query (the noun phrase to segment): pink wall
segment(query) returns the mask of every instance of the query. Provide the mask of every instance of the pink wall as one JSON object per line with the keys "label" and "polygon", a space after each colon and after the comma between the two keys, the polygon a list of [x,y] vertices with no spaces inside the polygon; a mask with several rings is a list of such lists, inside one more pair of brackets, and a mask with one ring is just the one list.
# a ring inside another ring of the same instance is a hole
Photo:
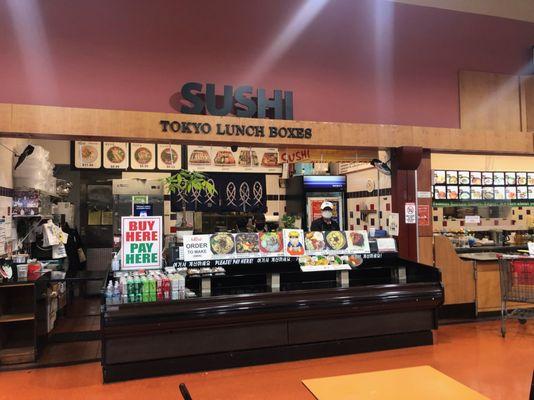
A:
{"label": "pink wall", "polygon": [[281,57],[262,75],[250,77],[253,64],[286,26],[305,1],[270,0],[194,1],[162,0],[99,0],[83,1],[55,0],[0,0],[0,102],[5,102],[170,112],[169,97],[187,81],[239,84],[249,84],[258,87],[294,90],[295,119],[307,120],[409,124],[452,127],[459,127],[457,72],[461,69],[516,73],[530,63],[530,46],[534,44],[534,24],[496,18],[372,0],[331,0]]}

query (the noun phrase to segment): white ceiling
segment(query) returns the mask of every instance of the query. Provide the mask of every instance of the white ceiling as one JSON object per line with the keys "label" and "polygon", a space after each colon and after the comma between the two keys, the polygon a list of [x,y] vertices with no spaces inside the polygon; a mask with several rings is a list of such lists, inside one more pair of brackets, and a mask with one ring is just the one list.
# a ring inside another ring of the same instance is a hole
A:
{"label": "white ceiling", "polygon": [[534,23],[534,0],[388,0],[391,1],[415,5],[432,7],[470,13],[480,14],[519,20],[526,21]]}

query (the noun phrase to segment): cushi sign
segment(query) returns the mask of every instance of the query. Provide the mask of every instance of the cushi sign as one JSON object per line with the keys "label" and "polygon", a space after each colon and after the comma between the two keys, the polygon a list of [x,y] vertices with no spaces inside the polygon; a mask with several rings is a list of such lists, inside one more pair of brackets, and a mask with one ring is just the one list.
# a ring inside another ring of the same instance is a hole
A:
{"label": "cushi sign", "polygon": [[122,217],[122,225],[121,236],[122,242],[122,270],[145,268],[161,268],[161,262],[162,240],[161,236],[162,220],[161,215],[153,217]]}

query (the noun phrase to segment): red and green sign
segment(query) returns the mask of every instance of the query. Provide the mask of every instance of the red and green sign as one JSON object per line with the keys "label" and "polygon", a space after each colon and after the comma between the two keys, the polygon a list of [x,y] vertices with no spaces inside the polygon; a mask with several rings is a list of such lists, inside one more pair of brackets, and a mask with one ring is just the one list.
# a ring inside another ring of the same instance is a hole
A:
{"label": "red and green sign", "polygon": [[162,239],[161,235],[162,223],[162,216],[154,217],[122,217],[122,228],[121,232],[122,246],[122,270],[146,268],[161,268]]}

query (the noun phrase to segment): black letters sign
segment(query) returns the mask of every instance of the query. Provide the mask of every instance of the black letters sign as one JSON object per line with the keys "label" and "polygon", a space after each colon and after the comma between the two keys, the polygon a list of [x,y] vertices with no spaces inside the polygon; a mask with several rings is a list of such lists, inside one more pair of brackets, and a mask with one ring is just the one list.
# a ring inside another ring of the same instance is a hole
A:
{"label": "black letters sign", "polygon": [[267,137],[271,138],[306,139],[311,139],[312,135],[312,129],[308,128],[285,126],[278,127],[276,126],[248,125],[228,124],[220,124],[222,123],[213,124],[206,122],[192,122],[182,121],[160,120],[161,132],[172,133],[195,134],[204,135],[211,134],[231,136],[245,136],[259,138],[263,138]]}
{"label": "black letters sign", "polygon": [[203,85],[197,82],[189,82],[184,84],[181,90],[181,98],[190,104],[180,106],[180,111],[185,114],[224,116],[231,114],[239,117],[254,118],[265,118],[293,120],[293,93],[290,91],[274,90],[272,99],[266,92],[265,89],[258,89],[255,98],[253,95],[253,88],[250,86],[239,86],[234,90],[233,86],[225,85],[223,90],[224,94],[222,97],[216,94],[216,85],[211,83],[206,84],[205,94],[202,93]]}

